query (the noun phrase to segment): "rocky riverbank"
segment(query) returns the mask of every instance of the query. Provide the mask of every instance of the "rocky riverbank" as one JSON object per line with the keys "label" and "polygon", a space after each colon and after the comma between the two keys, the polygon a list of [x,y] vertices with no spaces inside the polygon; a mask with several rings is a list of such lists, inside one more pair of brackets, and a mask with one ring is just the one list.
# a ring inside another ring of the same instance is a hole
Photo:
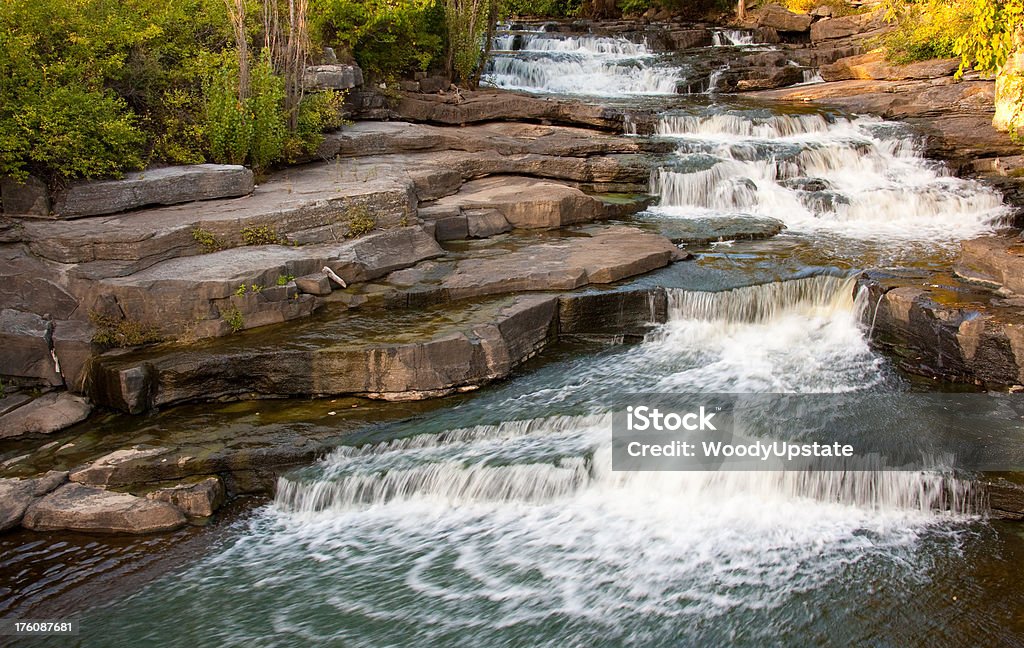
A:
{"label": "rocky riverbank", "polygon": [[[656,136],[656,111],[637,102],[568,100],[497,90],[460,93],[424,77],[391,98],[367,87],[352,94],[349,108],[362,121],[326,137],[315,159],[259,180],[242,167],[208,165],[152,170],[114,181],[75,184],[53,193],[35,183],[0,186],[5,212],[0,229],[0,348],[4,390],[0,402],[0,438],[4,446],[0,500],[1,526],[135,534],[176,528],[211,516],[229,495],[270,492],[281,470],[307,463],[331,450],[340,430],[316,425],[296,431],[249,421],[225,435],[118,434],[115,424],[95,423],[112,412],[139,414],[190,403],[309,397],[341,400],[356,410],[363,398],[408,402],[467,392],[506,377],[545,350],[577,338],[635,337],[668,317],[664,289],[607,290],[603,288],[689,258],[684,248],[731,240],[770,238],[785,228],[775,219],[696,220],[655,229],[629,219],[652,204],[651,170],[666,161],[677,145]],[[553,28],[628,37],[694,61],[680,92],[741,92],[752,105],[796,113],[816,105],[906,121],[925,138],[928,155],[1001,188],[1012,203],[1019,200],[1019,147],[991,126],[993,83],[975,78],[955,83],[950,60],[894,67],[869,50],[870,39],[887,29],[877,14],[798,17],[771,8],[742,25],[723,26],[649,22],[557,25]],[[868,270],[859,283],[869,291],[868,325],[873,339],[908,372],[1000,389],[1024,383],[1024,286],[1019,286],[1018,239],[1004,237],[968,242],[955,272]],[[992,487],[1006,516],[1019,514],[1017,487]],[[90,417],[96,428],[64,437],[59,432]]]}

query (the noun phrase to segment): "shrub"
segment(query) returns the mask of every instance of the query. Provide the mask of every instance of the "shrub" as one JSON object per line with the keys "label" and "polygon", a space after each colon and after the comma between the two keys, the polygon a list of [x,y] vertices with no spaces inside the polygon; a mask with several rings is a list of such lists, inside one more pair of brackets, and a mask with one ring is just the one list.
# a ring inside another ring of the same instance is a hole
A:
{"label": "shrub", "polygon": [[354,238],[372,231],[376,225],[376,220],[365,206],[361,205],[356,205],[348,209],[347,223],[348,227],[347,238]]}
{"label": "shrub", "polygon": [[[578,15],[581,8],[582,0],[506,0],[503,11],[506,15],[517,16],[550,17],[555,18],[568,17]],[[625,0],[629,2],[649,2],[649,0]]]}
{"label": "shrub", "polygon": [[245,325],[244,317],[241,311],[237,307],[233,306],[232,307],[221,312],[222,319],[227,323],[232,333],[236,333],[244,329]]}
{"label": "shrub", "polygon": [[241,235],[245,245],[251,246],[270,245],[281,243],[281,239],[273,228],[264,225],[262,226],[252,226],[241,228]]}
{"label": "shrub", "polygon": [[202,248],[204,252],[211,253],[224,249],[224,245],[222,241],[211,232],[199,227],[192,229],[192,237]]}
{"label": "shrub", "polygon": [[120,319],[100,314],[92,310],[89,314],[90,320],[96,328],[92,340],[95,344],[105,347],[129,347],[160,342],[163,338],[155,327],[138,321],[126,318]]}
{"label": "shrub", "polygon": [[442,0],[311,0],[310,9],[312,34],[327,44],[352,52],[359,65],[372,76],[387,78],[415,70],[426,70],[442,61],[444,54],[444,17]]}

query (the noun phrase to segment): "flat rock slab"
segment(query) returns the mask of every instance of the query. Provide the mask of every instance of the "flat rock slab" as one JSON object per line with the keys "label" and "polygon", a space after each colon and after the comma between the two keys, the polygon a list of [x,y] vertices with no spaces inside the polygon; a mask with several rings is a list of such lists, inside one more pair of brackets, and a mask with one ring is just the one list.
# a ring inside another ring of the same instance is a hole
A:
{"label": "flat rock slab", "polygon": [[[319,228],[319,242],[341,239],[349,235],[353,218],[372,217],[375,229],[390,229],[415,216],[416,203],[408,177],[371,176],[369,172],[358,176],[338,166],[322,163],[293,169],[277,174],[246,197],[134,211],[130,213],[68,222],[26,221],[24,227],[30,250],[39,257],[61,263],[86,264],[105,261],[101,266],[81,269],[78,274],[88,279],[129,274],[168,259],[210,252],[195,235],[197,229],[210,236],[215,247],[225,248],[245,246],[244,228],[262,228],[282,238]],[[307,235],[300,242],[317,242]]]}
{"label": "flat rock slab", "polygon": [[87,399],[65,392],[54,392],[40,397],[0,417],[0,439],[18,437],[31,434],[50,434],[85,420],[92,411],[92,406]]}
{"label": "flat rock slab", "polygon": [[[437,200],[430,208],[436,210],[457,212],[467,210],[493,210],[502,216],[513,228],[528,229],[554,228],[593,221],[605,216],[604,203],[575,188],[557,182],[519,177],[493,177],[466,183],[456,194]],[[492,228],[492,234],[502,230],[498,228]]]}
{"label": "flat rock slab", "polygon": [[960,260],[956,267],[957,275],[967,280],[1002,288],[1017,295],[1024,295],[1024,241],[1017,237],[985,237],[966,241],[962,245],[962,252]]}
{"label": "flat rock slab", "polygon": [[462,125],[485,122],[504,121],[538,121],[547,120],[557,123],[584,126],[622,132],[624,110],[610,107],[544,97],[535,97],[515,92],[498,90],[483,90],[472,92],[463,92],[458,96],[453,94],[433,95],[414,93],[404,93],[396,109],[400,118],[409,121],[434,123],[448,125]]}
{"label": "flat rock slab", "polygon": [[123,179],[78,182],[56,193],[53,200],[51,217],[59,219],[68,219],[116,213],[151,205],[168,205],[221,198],[244,196],[254,191],[254,179],[252,171],[243,166],[229,165],[201,164],[153,169],[125,174]]}
{"label": "flat rock slab", "polygon": [[25,513],[22,523],[26,528],[39,531],[71,530],[80,532],[142,534],[173,530],[185,525],[187,521],[181,511],[171,504],[147,499],[128,494],[112,492],[99,488],[72,483],[60,488],[32,504]]}
{"label": "flat rock slab", "polygon": [[589,284],[606,284],[655,270],[685,256],[673,243],[663,236],[629,226],[592,226],[578,230],[577,235],[542,241],[526,247],[502,253],[498,250],[487,256],[465,258],[457,261],[454,272],[442,281],[441,286],[450,300],[521,291],[570,290]]}
{"label": "flat rock slab", "polygon": [[716,242],[735,240],[762,240],[775,236],[785,229],[785,224],[777,219],[750,216],[752,217],[736,217],[651,220],[647,222],[660,233],[676,243],[688,245],[705,245]]}
{"label": "flat rock slab", "polygon": [[[354,394],[389,400],[416,400],[445,395],[461,389],[473,388],[508,375],[513,368],[542,350],[556,335],[557,297],[535,295],[520,297],[480,320],[470,320],[412,337],[415,341],[402,341],[402,330],[379,333],[380,340],[353,339],[332,344],[312,344],[299,340],[294,343],[284,340],[262,344],[235,344],[229,339],[209,344],[204,349],[102,357],[97,363],[92,384],[94,400],[124,410],[127,403],[145,402],[147,408],[188,401],[247,396],[282,396]],[[325,335],[346,329],[344,318],[319,324]],[[143,381],[133,382],[122,379],[127,374],[144,374]],[[110,479],[105,470],[94,473],[98,479]],[[124,474],[120,463],[111,474]]]}
{"label": "flat rock slab", "polygon": [[[366,281],[444,254],[434,238],[418,226],[388,230],[341,242],[294,247],[274,245],[230,249],[210,254],[171,259],[129,276],[92,283],[82,298],[88,308],[99,310],[113,298],[121,313],[130,319],[152,325],[168,335],[181,332],[188,323],[217,319],[223,310],[237,309],[245,316],[305,302],[290,297],[288,289],[280,290],[277,284],[280,277],[313,275],[327,266],[348,283]],[[293,318],[283,311],[281,321]],[[240,286],[245,286],[244,295],[237,295]],[[261,289],[256,294],[251,290],[254,285]],[[297,310],[294,316],[308,315]]]}
{"label": "flat rock slab", "polygon": [[905,65],[896,65],[886,61],[883,50],[876,50],[865,54],[842,58],[831,64],[822,66],[820,72],[825,81],[835,81],[851,79],[869,79],[898,81],[914,79],[930,79],[954,76],[959,67],[960,58],[937,59],[917,62]]}

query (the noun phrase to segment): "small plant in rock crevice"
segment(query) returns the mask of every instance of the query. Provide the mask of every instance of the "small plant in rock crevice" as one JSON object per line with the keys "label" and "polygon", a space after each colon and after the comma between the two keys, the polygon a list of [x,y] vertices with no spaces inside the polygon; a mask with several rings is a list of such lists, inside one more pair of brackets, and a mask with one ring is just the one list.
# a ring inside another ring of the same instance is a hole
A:
{"label": "small plant in rock crevice", "polygon": [[345,238],[355,238],[371,231],[376,227],[376,220],[365,206],[361,205],[354,205],[348,209],[346,222],[348,226],[348,231]]}
{"label": "small plant in rock crevice", "polygon": [[156,327],[133,319],[108,316],[92,311],[88,317],[96,329],[92,339],[93,343],[108,348],[120,348],[137,346],[160,342],[164,339]]}
{"label": "small plant in rock crevice", "polygon": [[273,228],[264,225],[252,226],[242,228],[240,233],[244,243],[248,246],[273,245],[282,243],[282,239]]}
{"label": "small plant in rock crevice", "polygon": [[229,327],[232,333],[236,333],[242,330],[245,326],[244,317],[241,311],[236,307],[232,307],[221,312],[222,318]]}
{"label": "small plant in rock crevice", "polygon": [[192,231],[192,237],[202,248],[204,252],[211,253],[225,249],[225,245],[214,233],[197,226]]}

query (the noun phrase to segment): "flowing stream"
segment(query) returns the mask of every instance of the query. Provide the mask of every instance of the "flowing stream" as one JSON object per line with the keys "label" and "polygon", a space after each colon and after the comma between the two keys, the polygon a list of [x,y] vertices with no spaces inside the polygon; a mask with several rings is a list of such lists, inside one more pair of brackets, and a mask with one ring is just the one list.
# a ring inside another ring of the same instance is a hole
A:
{"label": "flowing stream", "polygon": [[[781,472],[618,472],[611,470],[611,412],[630,393],[897,393],[910,385],[867,341],[862,312],[869,307],[847,269],[882,258],[891,262],[927,252],[945,258],[960,239],[986,232],[1006,212],[997,194],[928,162],[905,129],[876,120],[815,113],[788,115],[761,109],[689,106],[678,101],[660,117],[657,135],[679,143],[674,159],[652,171],[651,190],[661,201],[640,219],[653,228],[686,219],[775,218],[787,225],[783,238],[825,260],[799,277],[750,283],[740,266],[729,289],[668,287],[669,321],[653,329],[641,343],[560,355],[459,405],[357,434],[326,459],[281,478],[274,502],[238,523],[223,543],[178,574],[85,617],[85,645],[571,646],[872,643],[878,645],[1013,643],[1022,627],[1005,626],[1018,600],[987,593],[984,569],[999,569],[998,556],[1019,551],[983,519],[984,504],[971,496],[971,485],[930,472],[785,473]],[[680,70],[662,63],[641,44],[604,37],[524,32],[500,35],[489,79],[495,86],[551,93],[613,96],[675,93]],[[746,44],[747,34],[719,32],[718,45]]]}

